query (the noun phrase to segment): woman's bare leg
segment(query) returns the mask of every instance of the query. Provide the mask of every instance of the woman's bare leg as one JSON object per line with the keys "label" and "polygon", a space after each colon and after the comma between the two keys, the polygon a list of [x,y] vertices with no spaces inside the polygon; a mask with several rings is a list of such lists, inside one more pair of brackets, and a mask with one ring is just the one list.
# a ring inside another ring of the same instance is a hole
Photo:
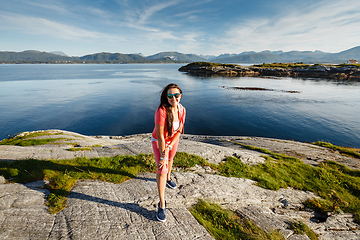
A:
{"label": "woman's bare leg", "polygon": [[157,173],[156,178],[158,190],[160,202],[160,206],[163,210],[165,207],[165,191],[167,176],[167,174],[161,174]]}
{"label": "woman's bare leg", "polygon": [[170,159],[172,160],[168,162],[168,166],[167,181],[170,181],[171,177],[170,176],[172,168],[173,163],[173,159],[176,153],[178,146],[179,141],[178,141],[174,144],[173,148],[174,149],[170,151],[169,154],[169,159]]}
{"label": "woman's bare leg", "polygon": [[170,176],[172,168],[173,162],[174,161],[169,161],[168,166],[167,181],[170,181],[171,177]]}

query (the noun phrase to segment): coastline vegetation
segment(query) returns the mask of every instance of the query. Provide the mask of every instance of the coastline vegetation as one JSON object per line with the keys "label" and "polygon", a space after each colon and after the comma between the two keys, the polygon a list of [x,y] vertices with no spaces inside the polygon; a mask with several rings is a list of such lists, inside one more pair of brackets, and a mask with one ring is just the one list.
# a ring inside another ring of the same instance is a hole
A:
{"label": "coastline vegetation", "polygon": [[360,64],[319,64],[320,63],[312,64],[304,64],[303,62],[291,63],[278,63],[274,62],[276,63],[269,63],[257,64],[253,65],[253,67],[268,68],[282,68],[286,69],[293,68],[314,68],[318,66],[328,66],[340,68],[340,67],[353,66],[359,68],[360,68]]}
{"label": "coastline vegetation", "polygon": [[332,144],[327,142],[317,141],[312,144],[324,147],[338,151],[342,154],[346,156],[348,156],[358,158],[360,159],[360,149],[353,148],[349,148],[336,146]]}
{"label": "coastline vegetation", "polygon": [[253,67],[268,68],[287,68],[285,69],[292,68],[307,68],[313,66],[309,64],[305,64],[302,62],[298,62],[300,63],[269,63],[257,64],[253,65]]}
{"label": "coastline vegetation", "polygon": [[62,135],[62,133],[51,133],[48,131],[37,131],[39,132],[28,133],[18,134],[17,136],[11,137],[7,139],[2,139],[4,140],[0,141],[0,145],[5,145],[26,146],[34,146],[47,144],[52,143],[56,141],[66,139],[64,138],[51,138],[39,139],[35,139],[35,137],[45,136],[54,135]]}
{"label": "coastline vegetation", "polygon": [[228,67],[233,67],[238,65],[236,64],[225,64],[221,63],[205,62],[192,62],[185,66],[188,67],[194,67],[203,66],[208,67],[206,66],[217,67],[221,66]]}
{"label": "coastline vegetation", "polygon": [[[267,68],[281,68],[285,69],[300,68],[304,69],[309,68],[313,68],[319,66],[330,66],[340,68],[340,67],[353,66],[359,68],[360,68],[360,64],[318,64],[320,63],[314,64],[306,64],[302,62],[292,63],[281,63],[273,62],[275,63],[271,63],[255,64],[250,67]],[[189,68],[194,67],[204,66],[205,67],[222,67],[220,66],[226,67],[230,67],[241,66],[241,63],[237,64],[225,64],[221,63],[205,62],[193,62],[183,67]]]}
{"label": "coastline vegetation", "polygon": [[199,202],[190,209],[191,214],[195,217],[200,224],[202,224],[215,239],[241,239],[258,240],[262,239],[275,240],[281,240],[285,239],[280,232],[276,230],[270,233],[266,233],[266,232],[256,225],[250,220],[242,218],[236,213],[232,211],[223,209],[217,204],[207,202],[201,199],[200,198]]}
{"label": "coastline vegetation", "polygon": [[225,162],[219,164],[219,170],[222,175],[230,177],[248,178],[257,181],[257,185],[267,189],[276,190],[283,188],[291,187],[298,190],[314,192],[323,199],[310,199],[305,202],[305,206],[316,210],[321,213],[334,212],[348,212],[354,214],[356,223],[360,223],[360,170],[352,170],[341,164],[331,161],[324,161],[315,167],[306,164],[297,158],[281,154],[274,153],[266,149],[256,147],[238,143],[234,143],[241,145],[246,148],[268,154],[264,157],[267,159],[265,163],[252,166],[242,163],[238,158],[232,157],[228,157]]}
{"label": "coastline vegetation", "polygon": [[343,63],[345,64],[339,64],[334,66],[339,67],[343,67],[350,66],[354,66],[358,68],[360,68],[360,64],[349,64]]}

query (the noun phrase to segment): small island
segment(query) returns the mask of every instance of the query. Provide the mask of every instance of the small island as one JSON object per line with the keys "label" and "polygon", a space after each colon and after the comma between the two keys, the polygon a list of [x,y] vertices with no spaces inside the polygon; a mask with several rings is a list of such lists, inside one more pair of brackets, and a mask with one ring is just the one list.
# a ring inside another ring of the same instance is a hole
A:
{"label": "small island", "polygon": [[249,67],[233,64],[225,64],[205,62],[194,62],[180,68],[179,69],[180,72],[186,72],[189,74],[197,76],[218,76],[241,77],[283,77],[318,78],[353,81],[360,81],[360,64],[342,64],[338,65],[316,64],[311,65],[300,63],[278,63],[255,65]]}

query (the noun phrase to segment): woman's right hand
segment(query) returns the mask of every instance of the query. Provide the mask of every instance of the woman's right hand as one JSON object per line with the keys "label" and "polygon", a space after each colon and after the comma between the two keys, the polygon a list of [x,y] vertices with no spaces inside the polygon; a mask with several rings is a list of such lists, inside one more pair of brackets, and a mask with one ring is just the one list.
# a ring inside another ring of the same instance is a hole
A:
{"label": "woman's right hand", "polygon": [[160,161],[158,167],[160,169],[161,169],[168,164],[168,158],[166,157],[167,158],[160,159]]}

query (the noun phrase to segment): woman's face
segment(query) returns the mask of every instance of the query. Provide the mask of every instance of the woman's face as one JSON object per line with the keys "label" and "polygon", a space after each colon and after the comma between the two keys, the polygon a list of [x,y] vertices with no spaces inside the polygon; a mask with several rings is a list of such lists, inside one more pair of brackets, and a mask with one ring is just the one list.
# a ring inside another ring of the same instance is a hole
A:
{"label": "woman's face", "polygon": [[[172,88],[168,89],[167,93],[167,97],[168,101],[172,107],[176,107],[179,103],[182,95],[180,93],[179,89],[175,88]],[[177,95],[177,99],[176,97]],[[170,97],[172,98],[169,98]]]}

